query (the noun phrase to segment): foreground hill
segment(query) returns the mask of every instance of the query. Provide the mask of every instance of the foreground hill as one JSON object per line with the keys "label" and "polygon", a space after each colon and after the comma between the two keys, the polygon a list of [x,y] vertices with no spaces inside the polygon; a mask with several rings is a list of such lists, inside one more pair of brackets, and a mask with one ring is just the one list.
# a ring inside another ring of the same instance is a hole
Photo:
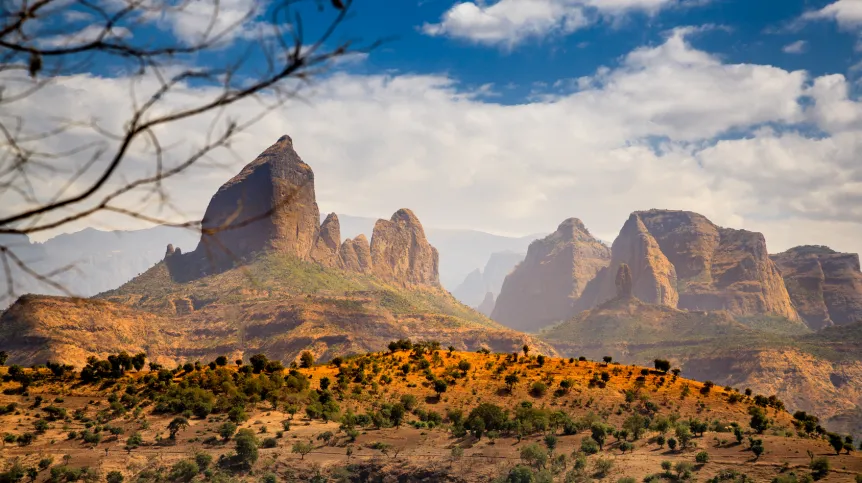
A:
{"label": "foreground hill", "polygon": [[5,479],[14,471],[33,472],[37,481],[85,478],[133,481],[433,481],[461,482],[512,481],[662,481],[771,481],[778,477],[815,477],[826,482],[851,481],[862,469],[862,458],[843,449],[844,439],[837,435],[839,455],[809,415],[790,416],[776,399],[744,394],[641,367],[511,354],[487,354],[440,350],[433,345],[401,345],[408,350],[366,354],[328,364],[285,370],[260,355],[240,367],[223,359],[177,369],[130,372],[122,370],[123,357],[113,358],[119,370],[95,360],[81,376],[60,369],[31,371],[10,367],[2,385],[0,420],[6,443],[0,451]]}
{"label": "foreground hill", "polygon": [[792,409],[813,412],[821,417],[825,426],[837,430],[859,434],[862,430],[860,406],[862,398],[862,323],[832,328],[815,333],[793,321],[779,317],[734,317],[725,311],[709,312],[684,311],[664,306],[643,303],[636,299],[617,298],[573,318],[544,332],[541,337],[552,343],[564,356],[600,357],[608,354],[624,362],[645,364],[657,358],[669,359],[690,377],[777,395]]}
{"label": "foreground hill", "polygon": [[235,358],[263,351],[287,363],[307,349],[320,359],[384,349],[388,341],[401,338],[434,339],[458,349],[475,350],[482,347],[508,352],[529,344],[545,354],[555,354],[550,346],[503,326],[459,303],[439,283],[439,252],[427,241],[420,220],[408,209],[397,210],[389,220],[377,220],[370,241],[362,235],[341,241],[339,217],[331,213],[321,224],[311,168],[299,158],[288,135],[282,137],[216,192],[204,216],[202,236],[195,250],[186,253],[168,244],[164,260],[122,286],[89,299],[36,296],[22,297],[0,317],[0,348],[11,354],[11,362],[28,365],[52,360],[81,367],[89,357],[122,351],[148,353],[156,362],[173,365],[197,358],[228,354]]}

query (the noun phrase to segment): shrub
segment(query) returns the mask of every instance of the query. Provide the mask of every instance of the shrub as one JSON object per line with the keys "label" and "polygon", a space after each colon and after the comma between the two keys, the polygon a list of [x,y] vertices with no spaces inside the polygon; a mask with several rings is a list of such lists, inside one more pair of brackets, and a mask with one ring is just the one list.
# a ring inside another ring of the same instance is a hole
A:
{"label": "shrub", "polygon": [[234,439],[236,445],[235,449],[239,462],[251,466],[258,458],[258,441],[253,431],[249,429],[239,429]]}
{"label": "shrub", "polygon": [[546,394],[548,389],[546,384],[540,381],[537,381],[532,384],[530,392],[534,397],[542,397]]}
{"label": "shrub", "polygon": [[824,477],[829,473],[831,465],[829,459],[826,457],[818,457],[811,460],[809,467],[812,472],[812,476],[816,479],[820,479]]}
{"label": "shrub", "polygon": [[602,477],[603,477],[612,469],[613,465],[613,460],[606,458],[597,458],[594,463],[593,467],[596,475]]}
{"label": "shrub", "polygon": [[261,447],[266,448],[273,448],[277,447],[277,439],[272,437],[268,437],[263,440],[261,444]]}
{"label": "shrub", "polygon": [[199,468],[195,461],[187,459],[179,461],[172,466],[169,478],[175,481],[190,482],[199,472]]}
{"label": "shrub", "polygon": [[[194,458],[197,465],[201,471],[205,471],[210,465],[213,459],[211,455],[207,453],[203,452],[196,453]],[[225,363],[226,365],[226,358]]]}
{"label": "shrub", "polygon": [[106,475],[106,479],[107,483],[122,483],[124,480],[124,476],[119,471],[113,470]]}
{"label": "shrub", "polygon": [[709,454],[705,451],[701,451],[696,454],[695,458],[696,462],[700,464],[704,464],[708,463],[709,459]]}
{"label": "shrub", "polygon": [[598,453],[600,450],[598,443],[591,437],[585,437],[581,442],[580,450],[584,453],[590,455]]}
{"label": "shrub", "polygon": [[674,466],[674,470],[677,475],[677,479],[686,479],[690,478],[692,473],[693,467],[692,463],[684,461],[680,461],[682,462],[677,462]]}
{"label": "shrub", "polygon": [[535,443],[534,443],[525,446],[521,449],[520,454],[521,459],[527,464],[535,468],[544,468],[548,459],[548,452]]}
{"label": "shrub", "polygon": [[291,452],[295,454],[300,454],[302,459],[304,459],[304,456],[312,451],[313,447],[311,443],[302,442],[298,441],[293,446]]}

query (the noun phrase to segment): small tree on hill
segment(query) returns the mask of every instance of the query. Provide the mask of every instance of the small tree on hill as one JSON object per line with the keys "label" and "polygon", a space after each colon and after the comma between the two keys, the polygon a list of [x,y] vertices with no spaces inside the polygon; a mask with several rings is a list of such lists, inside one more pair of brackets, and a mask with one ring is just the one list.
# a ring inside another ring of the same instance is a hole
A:
{"label": "small tree on hill", "polygon": [[295,454],[301,454],[301,460],[304,460],[304,456],[312,451],[313,447],[311,443],[309,443],[298,441],[292,447],[291,452]]}
{"label": "small tree on hill", "polygon": [[655,369],[662,372],[667,373],[670,369],[671,366],[669,361],[662,359],[655,359],[654,362]]}
{"label": "small tree on hill", "polygon": [[308,351],[303,351],[300,357],[300,366],[303,368],[312,368],[314,361],[314,357],[312,353]]}
{"label": "small tree on hill", "polygon": [[258,441],[254,433],[251,429],[244,428],[239,430],[234,438],[235,444],[235,451],[240,462],[250,467],[258,458]]}
{"label": "small tree on hill", "polygon": [[528,357],[530,349],[528,345],[526,344],[524,344],[522,348],[525,357]]}
{"label": "small tree on hill", "polygon": [[437,395],[438,399],[441,397],[442,393],[447,391],[448,386],[447,384],[444,380],[440,379],[436,379],[434,382],[434,390]]}
{"label": "small tree on hill", "polygon": [[604,355],[603,360],[606,365],[610,364],[613,360],[613,357],[611,356],[605,356]]}
{"label": "small tree on hill", "polygon": [[185,417],[179,416],[173,419],[168,425],[167,428],[170,433],[169,437],[172,441],[176,438],[176,434],[181,430],[190,426],[188,421]]}

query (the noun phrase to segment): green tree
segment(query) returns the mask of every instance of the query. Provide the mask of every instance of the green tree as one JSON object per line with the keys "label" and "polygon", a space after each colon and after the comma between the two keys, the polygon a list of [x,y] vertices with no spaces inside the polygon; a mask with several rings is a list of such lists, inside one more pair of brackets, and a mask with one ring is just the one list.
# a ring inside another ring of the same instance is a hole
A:
{"label": "green tree", "polygon": [[291,452],[295,454],[300,454],[302,459],[304,459],[304,456],[312,451],[313,447],[311,443],[302,442],[298,441],[293,444]]}
{"label": "green tree", "polygon": [[122,473],[118,471],[114,470],[107,473],[106,478],[107,483],[121,483],[124,481],[124,477]]}
{"label": "green tree", "polygon": [[224,441],[228,441],[234,434],[237,430],[237,425],[230,421],[226,421],[220,425],[218,429],[218,433]]}
{"label": "green tree", "polygon": [[523,345],[522,349],[525,357],[529,357],[528,356],[530,350],[530,347],[526,344]]}
{"label": "green tree", "polygon": [[844,442],[843,438],[839,435],[834,433],[828,433],[828,440],[830,445],[836,452],[836,454],[840,454],[841,451],[844,447]]}
{"label": "green tree", "polygon": [[602,449],[607,435],[607,430],[605,426],[600,423],[596,423],[591,426],[591,436],[594,441],[598,444],[600,449]]}
{"label": "green tree", "polygon": [[764,409],[757,406],[751,406],[749,409],[749,413],[751,417],[750,424],[751,428],[761,435],[770,426],[770,422]]}
{"label": "green tree", "polygon": [[314,361],[314,357],[312,353],[308,351],[303,351],[300,357],[300,366],[304,368],[312,368]]}
{"label": "green tree", "polygon": [[258,449],[259,443],[254,432],[250,429],[244,428],[239,430],[234,438],[235,444],[235,451],[240,462],[250,467],[258,458]]}
{"label": "green tree", "polygon": [[185,417],[179,416],[173,419],[168,425],[167,428],[170,433],[169,437],[172,441],[176,438],[176,434],[183,429],[188,428],[189,424],[188,420]]}
{"label": "green tree", "polygon": [[525,463],[535,468],[544,468],[548,459],[548,452],[535,443],[531,443],[521,448],[520,457]]}
{"label": "green tree", "polygon": [[444,380],[440,379],[436,379],[434,382],[434,390],[437,395],[438,399],[441,397],[442,393],[447,391],[448,386],[447,384]]}

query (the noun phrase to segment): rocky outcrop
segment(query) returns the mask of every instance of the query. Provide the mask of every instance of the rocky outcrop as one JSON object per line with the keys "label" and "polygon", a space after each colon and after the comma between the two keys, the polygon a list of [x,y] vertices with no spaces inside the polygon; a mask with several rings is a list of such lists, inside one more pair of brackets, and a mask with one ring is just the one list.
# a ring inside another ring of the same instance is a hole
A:
{"label": "rocky outcrop", "polygon": [[489,316],[489,318],[492,313],[495,305],[495,298],[493,292],[487,292],[485,297],[482,302],[476,309],[476,310],[484,315]]}
{"label": "rocky outcrop", "polygon": [[365,235],[360,234],[355,239],[346,239],[342,244],[339,250],[339,266],[345,270],[362,273],[367,273],[371,272],[372,266],[370,247],[369,243]]}
{"label": "rocky outcrop", "polygon": [[436,249],[428,243],[421,224],[416,216],[408,209],[400,209],[388,220],[378,220],[375,225],[372,236],[370,248],[373,273],[382,279],[403,285],[418,284],[439,286],[439,255]]}
{"label": "rocky outcrop", "polygon": [[862,276],[858,254],[840,253],[824,246],[799,246],[770,257],[777,264],[793,303],[802,318],[809,327],[816,330],[833,325],[844,325],[862,320]]}
{"label": "rocky outcrop", "polygon": [[533,331],[571,316],[574,302],[579,298],[590,280],[610,263],[610,250],[594,238],[580,220],[573,218],[563,221],[554,233],[545,238],[531,243],[526,258],[506,278],[491,315],[494,320],[518,330]]}
{"label": "rocky outcrop", "polygon": [[679,308],[691,310],[726,310],[735,315],[742,316],[768,314],[782,316],[792,320],[799,319],[778,269],[768,255],[765,239],[761,233],[718,227],[701,215],[684,211],[650,210],[635,213],[658,244],[661,251],[675,268],[678,279]]}
{"label": "rocky outcrop", "polygon": [[481,270],[477,268],[468,274],[464,280],[452,293],[457,299],[466,305],[471,306],[476,306],[482,303],[489,291]]}
{"label": "rocky outcrop", "polygon": [[575,305],[577,312],[600,304],[618,296],[617,278],[622,267],[627,265],[631,295],[646,303],[676,307],[679,299],[677,291],[677,275],[674,267],[663,253],[658,244],[637,214],[632,214],[624,225],[612,246],[612,259],[609,267],[601,271],[584,295]]}
{"label": "rocky outcrop", "polygon": [[304,163],[294,149],[291,138],[285,135],[242,169],[240,173],[220,187],[209,203],[202,221],[202,236],[195,250],[172,263],[172,276],[177,280],[188,280],[225,270],[249,260],[256,254],[265,250],[272,250],[307,260],[318,237],[319,229],[319,210],[315,199],[314,176],[310,167]]}
{"label": "rocky outcrop", "polygon": [[621,264],[618,269],[615,282],[617,291],[617,298],[628,299],[633,297],[633,281],[631,271],[627,264]]}
{"label": "rocky outcrop", "polygon": [[338,216],[334,213],[330,213],[321,225],[319,231],[318,235],[310,254],[311,259],[327,267],[335,267],[339,265],[340,259],[339,255],[340,233],[340,226]]}

